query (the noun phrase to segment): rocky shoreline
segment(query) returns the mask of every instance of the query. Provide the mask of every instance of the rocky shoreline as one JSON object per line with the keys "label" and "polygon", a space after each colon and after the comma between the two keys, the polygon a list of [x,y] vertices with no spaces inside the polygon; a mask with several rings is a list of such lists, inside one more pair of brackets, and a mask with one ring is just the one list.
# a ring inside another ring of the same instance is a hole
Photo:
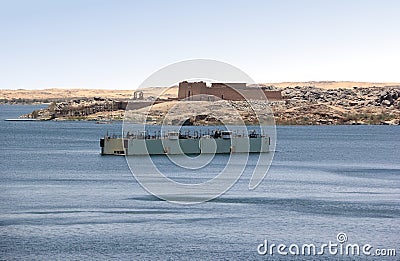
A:
{"label": "rocky shoreline", "polygon": [[324,90],[319,88],[309,87],[292,87],[283,89],[282,93],[285,98],[284,101],[272,105],[276,119],[278,124],[315,125],[321,125],[332,124],[336,125],[343,124],[386,124],[399,125],[400,113],[400,86],[390,86],[388,87],[374,87],[364,88],[355,87],[351,89],[333,89]]}
{"label": "rocky shoreline", "polygon": [[[278,88],[282,91],[283,99],[279,101],[272,101],[267,104],[265,101],[253,101],[259,106],[272,109],[276,124],[281,125],[338,125],[381,124],[400,125],[400,86],[368,87],[325,89],[312,86],[295,86],[293,87]],[[127,99],[122,99],[95,97],[89,98],[76,99],[60,102],[52,102],[48,108],[35,111],[21,117],[43,120],[123,120]],[[148,116],[152,123],[159,123],[170,109],[172,105],[180,104],[188,108],[182,110],[190,113],[190,105],[186,102],[177,101],[175,96],[168,99],[159,99]],[[219,115],[224,115],[230,107],[234,107],[243,117],[248,124],[255,123],[254,117],[251,112],[251,106],[245,101],[225,101],[225,105],[214,103],[214,112],[218,111]],[[130,101],[130,115],[138,115],[148,110],[147,106],[154,102],[154,96],[144,96],[143,100]],[[204,121],[208,117],[203,115],[201,119],[193,119],[193,124],[212,124]],[[179,115],[183,117],[189,117],[191,113],[187,115]]]}

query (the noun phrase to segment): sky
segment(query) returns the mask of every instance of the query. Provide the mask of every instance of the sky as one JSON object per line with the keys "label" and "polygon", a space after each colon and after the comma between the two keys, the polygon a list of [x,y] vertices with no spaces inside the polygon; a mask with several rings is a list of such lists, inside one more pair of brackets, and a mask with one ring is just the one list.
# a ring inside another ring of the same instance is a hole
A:
{"label": "sky", "polygon": [[400,1],[340,0],[281,0],[276,1],[260,0],[177,1],[91,0],[0,0],[0,89],[90,88],[113,89],[134,89],[153,73],[167,65],[189,59],[211,59],[228,63],[242,70],[258,83],[296,81],[343,81],[400,82]]}

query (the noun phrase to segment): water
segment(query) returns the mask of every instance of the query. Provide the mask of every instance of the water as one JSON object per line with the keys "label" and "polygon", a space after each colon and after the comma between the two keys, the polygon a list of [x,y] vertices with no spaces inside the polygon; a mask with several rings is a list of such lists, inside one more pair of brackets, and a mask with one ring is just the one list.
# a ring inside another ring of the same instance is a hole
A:
{"label": "water", "polygon": [[[346,232],[349,243],[370,244],[375,248],[397,248],[397,259],[399,254],[400,208],[400,145],[399,126],[330,126],[278,127],[277,151],[271,168],[266,178],[256,190],[247,190],[250,175],[246,172],[242,178],[228,193],[210,202],[189,206],[174,204],[159,200],[140,187],[131,174],[124,157],[100,156],[98,138],[108,132],[120,132],[121,124],[95,124],[91,122],[4,122],[4,118],[13,118],[33,110],[34,106],[1,106],[0,108],[0,180],[1,184],[0,201],[0,259],[127,259],[131,260],[156,259],[181,259],[185,260],[202,259],[285,259],[282,255],[263,256],[257,255],[257,246],[267,239],[272,243],[320,244],[332,241],[337,243],[336,236],[339,232]],[[339,259],[344,257],[324,255],[316,258],[300,256],[299,259]],[[171,173],[179,179],[183,173]],[[297,257],[287,256],[290,260]]]}

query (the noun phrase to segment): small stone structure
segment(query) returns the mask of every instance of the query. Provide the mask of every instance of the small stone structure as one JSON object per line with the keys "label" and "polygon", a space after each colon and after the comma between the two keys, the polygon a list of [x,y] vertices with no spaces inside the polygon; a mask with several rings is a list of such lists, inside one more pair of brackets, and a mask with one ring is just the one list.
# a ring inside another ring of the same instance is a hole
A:
{"label": "small stone structure", "polygon": [[142,100],[144,99],[144,95],[143,91],[136,91],[135,90],[133,99],[136,100]]}
{"label": "small stone structure", "polygon": [[[196,82],[190,82],[184,81],[179,83],[178,99],[182,100],[186,99],[189,100],[197,98],[192,98],[193,96],[202,95],[219,98],[224,100],[241,101],[247,99],[251,99],[258,100],[263,99],[259,96],[264,93],[268,100],[282,100],[281,91],[268,90],[264,87],[259,88],[253,87],[247,87],[245,83],[212,83],[210,88],[204,81]],[[261,94],[260,89],[262,92]]]}

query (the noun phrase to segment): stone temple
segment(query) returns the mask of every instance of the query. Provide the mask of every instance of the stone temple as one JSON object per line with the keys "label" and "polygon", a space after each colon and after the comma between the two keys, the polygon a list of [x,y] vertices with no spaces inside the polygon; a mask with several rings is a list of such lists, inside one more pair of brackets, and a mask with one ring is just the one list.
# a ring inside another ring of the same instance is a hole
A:
{"label": "stone temple", "polygon": [[264,87],[259,88],[246,86],[246,83],[212,83],[211,86],[207,86],[206,82],[201,81],[199,82],[190,82],[184,81],[179,83],[178,100],[194,100],[201,99],[199,95],[208,96],[208,99],[212,98],[219,99],[238,101],[244,100],[246,99],[257,100],[265,99],[262,95],[263,92],[268,100],[282,100],[281,91],[269,90]]}

